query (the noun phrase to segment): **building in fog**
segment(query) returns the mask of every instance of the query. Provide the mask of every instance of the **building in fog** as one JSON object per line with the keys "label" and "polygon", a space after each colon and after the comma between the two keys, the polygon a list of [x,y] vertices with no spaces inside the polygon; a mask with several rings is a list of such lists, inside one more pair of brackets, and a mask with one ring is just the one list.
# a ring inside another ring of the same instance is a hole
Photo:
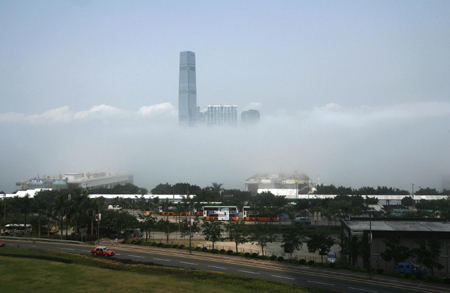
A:
{"label": "building in fog", "polygon": [[275,195],[282,196],[286,196],[287,199],[298,199],[298,194],[308,194],[314,192],[314,187],[310,178],[306,174],[294,172],[296,173],[281,173],[277,174],[263,173],[257,174],[245,180],[245,190],[254,193],[270,192]]}
{"label": "building in fog", "polygon": [[179,126],[193,126],[196,124],[198,111],[197,106],[196,83],[196,76],[195,53],[189,51],[185,51],[180,53],[180,63],[179,86]]}
{"label": "building in fog", "polygon": [[224,126],[237,126],[237,110],[236,105],[218,104],[220,105],[207,105],[206,120],[208,126],[213,126],[217,125]]}
{"label": "building in fog", "polygon": [[243,111],[241,114],[241,124],[244,126],[257,124],[258,123],[260,119],[260,115],[259,111],[251,109],[247,111]]}
{"label": "building in fog", "polygon": [[133,174],[129,173],[121,174],[87,172],[85,173],[66,173],[65,175],[53,176],[39,176],[25,180],[16,183],[16,186],[20,186],[21,190],[49,188],[54,189],[81,188],[86,188],[90,189],[97,188],[112,188],[117,185],[124,185],[128,183],[133,184]]}

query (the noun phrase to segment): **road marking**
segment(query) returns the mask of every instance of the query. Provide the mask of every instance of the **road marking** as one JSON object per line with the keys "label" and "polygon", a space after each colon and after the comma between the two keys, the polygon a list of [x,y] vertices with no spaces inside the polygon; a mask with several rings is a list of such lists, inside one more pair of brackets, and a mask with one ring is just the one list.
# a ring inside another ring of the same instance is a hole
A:
{"label": "road marking", "polygon": [[145,258],[143,256],[131,255],[127,255],[132,257]]}
{"label": "road marking", "polygon": [[282,278],[286,279],[295,280],[295,278],[286,277],[274,275],[270,275],[273,277]]}
{"label": "road marking", "polygon": [[153,259],[158,260],[166,261],[170,262],[172,260],[161,259],[157,258],[153,258]]}
{"label": "road marking", "polygon": [[376,291],[368,290],[359,288],[347,287],[350,289],[358,290],[362,291],[371,292],[378,293],[378,291]]}
{"label": "road marking", "polygon": [[239,272],[249,273],[254,274],[261,274],[259,273],[248,271],[239,270]]}
{"label": "road marking", "polygon": [[227,268],[220,267],[218,266],[214,266],[208,265],[208,267],[216,268],[221,269],[227,270]]}
{"label": "road marking", "polygon": [[180,261],[180,263],[188,264],[193,265],[199,265],[197,263],[193,263]]}
{"label": "road marking", "polygon": [[324,285],[335,286],[334,284],[325,283],[312,281],[308,281],[308,282],[320,284]]}

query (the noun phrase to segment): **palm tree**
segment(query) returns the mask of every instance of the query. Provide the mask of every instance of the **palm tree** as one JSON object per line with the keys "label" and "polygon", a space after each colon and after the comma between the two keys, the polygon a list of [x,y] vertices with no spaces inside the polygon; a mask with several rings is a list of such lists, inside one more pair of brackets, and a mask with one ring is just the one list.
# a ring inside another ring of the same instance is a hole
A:
{"label": "palm tree", "polygon": [[21,198],[20,198],[16,196],[16,203],[15,207],[16,211],[24,216],[24,235],[26,236],[28,231],[27,226],[27,219],[29,214],[34,211],[33,201],[29,196],[27,193],[26,196]]}
{"label": "palm tree", "polygon": [[[39,198],[35,198],[34,200],[34,204],[35,208],[38,213],[38,236],[40,239],[41,235],[41,216],[43,211],[45,211],[46,207],[47,207],[46,202]],[[47,230],[49,230],[48,227]]]}
{"label": "palm tree", "polygon": [[55,213],[59,218],[60,222],[60,239],[62,239],[63,229],[63,218],[65,211],[65,206],[66,206],[64,198],[59,194],[55,197],[53,208],[53,209]]}

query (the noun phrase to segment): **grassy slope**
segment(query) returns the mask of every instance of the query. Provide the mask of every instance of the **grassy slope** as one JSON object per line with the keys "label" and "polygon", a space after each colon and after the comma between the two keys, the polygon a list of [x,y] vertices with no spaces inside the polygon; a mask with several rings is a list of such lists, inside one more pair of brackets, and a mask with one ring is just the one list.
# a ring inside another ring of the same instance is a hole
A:
{"label": "grassy slope", "polygon": [[[165,269],[161,267],[126,265],[98,258],[92,261],[93,258],[65,253],[58,253],[22,250],[14,248],[5,248],[0,250],[0,276],[2,292],[63,292],[67,291],[76,292],[82,291],[87,292],[103,292],[107,291],[116,292],[134,291],[159,292],[284,292],[327,292],[321,290],[299,287],[261,279],[237,276],[227,274],[178,269]],[[38,259],[37,258],[48,258],[52,260]]]}

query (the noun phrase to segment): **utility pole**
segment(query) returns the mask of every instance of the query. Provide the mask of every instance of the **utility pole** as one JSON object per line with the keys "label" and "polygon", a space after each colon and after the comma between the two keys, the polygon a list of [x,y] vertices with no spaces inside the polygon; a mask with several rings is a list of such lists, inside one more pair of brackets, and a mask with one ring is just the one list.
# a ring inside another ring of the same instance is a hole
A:
{"label": "utility pole", "polygon": [[369,242],[369,272],[370,280],[372,280],[372,276],[371,261],[372,263],[371,254],[371,248],[372,238],[371,221],[371,213],[369,212],[370,225],[368,238]]}
{"label": "utility pole", "polygon": [[413,201],[413,207],[415,211],[415,205],[414,190],[414,185],[416,184],[412,183],[411,182],[412,188],[412,194],[411,194]]}
{"label": "utility pole", "polygon": [[6,231],[5,232],[6,228],[6,193],[3,193],[4,197],[4,204],[3,202],[4,208],[4,214],[3,229],[4,234]]}

